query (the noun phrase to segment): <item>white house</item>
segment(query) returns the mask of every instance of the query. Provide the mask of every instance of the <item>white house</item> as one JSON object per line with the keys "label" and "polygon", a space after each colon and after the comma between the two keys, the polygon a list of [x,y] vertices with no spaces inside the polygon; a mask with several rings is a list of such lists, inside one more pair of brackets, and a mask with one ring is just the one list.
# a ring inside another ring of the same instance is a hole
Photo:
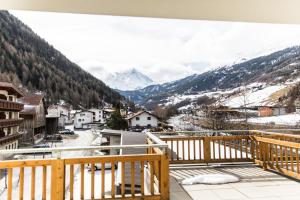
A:
{"label": "white house", "polygon": [[140,111],[127,118],[129,125],[129,127],[145,127],[150,128],[157,127],[159,121],[157,117],[151,113],[147,111]]}
{"label": "white house", "polygon": [[91,123],[93,123],[93,112],[89,111],[86,110],[86,111],[77,112],[74,117],[74,128],[77,129],[86,129],[91,128]]}

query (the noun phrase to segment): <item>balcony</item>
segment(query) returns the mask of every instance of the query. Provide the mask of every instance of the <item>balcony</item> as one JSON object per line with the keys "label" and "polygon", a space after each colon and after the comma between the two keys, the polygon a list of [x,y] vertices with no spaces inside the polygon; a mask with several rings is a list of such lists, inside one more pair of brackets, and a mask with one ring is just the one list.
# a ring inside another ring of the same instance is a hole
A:
{"label": "balcony", "polygon": [[9,136],[0,137],[0,146],[5,144],[10,143],[19,139],[22,135],[18,133],[17,134],[7,135]]}
{"label": "balcony", "polygon": [[[7,190],[2,194],[4,199],[22,199],[26,197],[33,199],[50,199],[54,200],[73,199],[188,199],[192,196],[196,199],[223,199],[227,197],[238,197],[235,199],[254,199],[263,195],[277,195],[278,198],[289,199],[285,190],[291,187],[293,191],[292,195],[299,195],[300,184],[294,180],[300,180],[299,150],[300,146],[300,136],[257,131],[226,131],[228,135],[211,136],[210,132],[201,132],[171,133],[167,136],[160,133],[147,134],[146,144],[140,145],[127,145],[84,147],[72,147],[41,149],[30,149],[0,150],[0,154],[39,153],[52,153],[58,157],[46,159],[14,160],[0,162],[0,169],[7,169]],[[217,172],[233,174],[242,178],[240,183],[220,185],[202,185],[180,186],[180,181],[186,177],[213,172]],[[62,158],[63,153],[67,151],[81,151],[110,150],[112,149],[147,149],[145,154],[114,155],[100,156],[90,156],[74,158]],[[238,194],[241,189],[247,196]],[[100,171],[95,170],[95,165],[100,166]],[[90,170],[86,170],[86,166],[90,166]],[[74,173],[79,172],[76,179]],[[16,188],[16,180],[19,180]]]}
{"label": "balcony", "polygon": [[0,99],[0,110],[3,111],[19,111],[23,110],[24,105],[20,103],[9,101],[4,100]]}
{"label": "balcony", "polygon": [[0,119],[0,128],[11,127],[18,126],[22,123],[23,119],[19,119],[21,118],[17,119]]}

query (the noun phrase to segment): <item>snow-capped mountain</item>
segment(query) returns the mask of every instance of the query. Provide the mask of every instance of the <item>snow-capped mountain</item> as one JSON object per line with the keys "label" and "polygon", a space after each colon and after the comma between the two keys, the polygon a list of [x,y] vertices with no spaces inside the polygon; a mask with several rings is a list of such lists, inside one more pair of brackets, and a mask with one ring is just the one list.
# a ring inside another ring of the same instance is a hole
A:
{"label": "snow-capped mountain", "polygon": [[117,72],[113,74],[108,75],[105,79],[104,82],[112,88],[119,90],[135,90],[143,88],[150,85],[154,84],[154,81],[144,74],[134,68],[132,69],[127,71],[121,72]]}

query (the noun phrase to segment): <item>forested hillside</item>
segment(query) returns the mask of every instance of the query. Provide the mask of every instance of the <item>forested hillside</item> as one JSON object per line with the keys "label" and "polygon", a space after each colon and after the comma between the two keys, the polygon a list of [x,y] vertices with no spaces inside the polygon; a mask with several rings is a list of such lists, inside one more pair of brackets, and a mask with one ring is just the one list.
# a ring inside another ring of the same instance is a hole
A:
{"label": "forested hillside", "polygon": [[2,79],[13,79],[14,82],[19,82],[32,91],[38,90],[44,92],[49,103],[54,103],[62,99],[76,106],[80,105],[84,107],[98,106],[102,99],[106,102],[115,104],[122,99],[121,95],[107,86],[102,82],[83,70],[74,63],[73,63],[48,43],[37,35],[28,27],[15,17],[10,14],[6,11],[0,11],[0,70]]}

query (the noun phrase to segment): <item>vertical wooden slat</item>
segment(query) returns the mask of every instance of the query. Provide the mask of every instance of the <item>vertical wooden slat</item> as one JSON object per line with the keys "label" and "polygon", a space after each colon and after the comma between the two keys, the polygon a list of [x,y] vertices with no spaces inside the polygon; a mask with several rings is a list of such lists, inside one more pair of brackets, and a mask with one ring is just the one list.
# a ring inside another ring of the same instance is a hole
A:
{"label": "vertical wooden slat", "polygon": [[72,163],[70,166],[70,200],[73,200],[74,198],[74,166]]}
{"label": "vertical wooden slat", "polygon": [[91,199],[94,200],[94,194],[95,180],[95,165],[93,162],[91,165]]}
{"label": "vertical wooden slat", "polygon": [[141,178],[141,195],[144,196],[144,161],[141,161],[141,176],[140,174]]}
{"label": "vertical wooden slat", "polygon": [[234,141],[235,155],[235,159],[237,159],[237,149],[238,151],[237,144],[237,140]]}
{"label": "vertical wooden slat", "polygon": [[229,140],[229,152],[230,156],[229,154],[230,158],[231,160],[232,158],[232,147],[231,146],[232,142],[233,141]]}
{"label": "vertical wooden slat", "polygon": [[23,200],[24,196],[24,167],[20,167],[20,179],[19,194],[19,199],[22,200]]}
{"label": "vertical wooden slat", "polygon": [[277,169],[279,167],[279,163],[278,160],[279,162],[278,157],[278,147],[279,146],[275,145],[275,150],[276,158],[275,156],[276,164]]}
{"label": "vertical wooden slat", "polygon": [[294,172],[294,158],[292,157],[294,157],[293,153],[293,149],[294,148],[290,147],[290,159],[291,167],[291,171]]}
{"label": "vertical wooden slat", "polygon": [[200,138],[199,143],[199,160],[203,159],[202,158],[202,141]]}
{"label": "vertical wooden slat", "polygon": [[8,186],[7,194],[7,198],[8,200],[12,200],[12,190],[13,174],[13,170],[12,168],[8,168],[7,170],[8,176],[8,183],[7,188]]}
{"label": "vertical wooden slat", "polygon": [[105,163],[101,163],[101,198],[104,199],[105,197]]}
{"label": "vertical wooden slat", "polygon": [[177,154],[177,160],[179,160],[179,142],[180,141],[176,140]]}
{"label": "vertical wooden slat", "polygon": [[133,162],[131,162],[131,194],[134,198],[135,194],[135,163]]}
{"label": "vertical wooden slat", "polygon": [[80,189],[80,196],[81,200],[84,200],[84,178],[85,180],[84,173],[84,164],[81,164],[80,166],[81,174]]}
{"label": "vertical wooden slat", "polygon": [[188,160],[190,160],[190,139],[187,140],[188,144]]}
{"label": "vertical wooden slat", "polygon": [[111,162],[111,194],[112,198],[115,198],[115,163],[113,162]]}
{"label": "vertical wooden slat", "polygon": [[249,158],[248,153],[248,139],[245,139],[245,150],[246,158],[248,159]]}
{"label": "vertical wooden slat", "polygon": [[182,160],[185,160],[185,143],[183,139],[182,142]]}
{"label": "vertical wooden slat", "polygon": [[212,144],[212,149],[213,159],[216,159],[215,152],[216,154],[215,149],[215,141],[213,139]]}
{"label": "vertical wooden slat", "polygon": [[204,162],[209,163],[211,159],[211,153],[210,148],[211,150],[210,143],[210,138],[208,137],[204,137],[203,145],[204,161]]}
{"label": "vertical wooden slat", "polygon": [[288,150],[286,146],[285,149],[285,164],[287,171],[289,167],[288,166]]}
{"label": "vertical wooden slat", "polygon": [[123,198],[125,195],[125,162],[122,162],[121,165],[121,194]]}
{"label": "vertical wooden slat", "polygon": [[154,195],[154,161],[150,161],[150,191],[151,195]]}
{"label": "vertical wooden slat", "polygon": [[298,153],[299,149],[298,148],[294,149],[296,150],[296,163],[297,171],[298,175],[300,172],[299,169],[300,171],[299,166],[299,151]]}
{"label": "vertical wooden slat", "polygon": [[193,150],[194,160],[196,160],[196,142],[194,138],[193,140]]}
{"label": "vertical wooden slat", "polygon": [[173,160],[173,151],[174,153],[173,146],[173,140],[171,140],[171,144],[170,155],[172,162]]}
{"label": "vertical wooden slat", "polygon": [[227,157],[226,152],[227,154],[226,147],[226,141],[225,140],[223,141],[224,145],[223,143],[224,147],[224,159],[228,158]]}
{"label": "vertical wooden slat", "polygon": [[239,140],[240,148],[240,158],[243,158],[243,149],[242,144],[242,140],[243,139]]}
{"label": "vertical wooden slat", "polygon": [[280,158],[281,164],[281,168],[283,168],[283,149],[281,145],[280,148]]}
{"label": "vertical wooden slat", "polygon": [[170,194],[169,187],[170,189],[169,182],[169,161],[167,157],[168,156],[162,155],[161,158],[161,166],[160,164],[161,171],[161,175],[159,180],[161,188],[160,193],[161,191],[161,200],[166,200],[170,199]]}
{"label": "vertical wooden slat", "polygon": [[43,166],[43,173],[42,177],[43,175],[42,182],[42,200],[46,200],[46,194],[47,180],[47,166]]}
{"label": "vertical wooden slat", "polygon": [[55,199],[56,200],[62,200],[64,199],[65,189],[65,184],[64,186],[65,180],[64,182],[65,176],[65,164],[63,159],[57,159],[51,161],[51,200]]}
{"label": "vertical wooden slat", "polygon": [[218,149],[219,157],[217,158],[221,159],[221,140],[218,140]]}
{"label": "vertical wooden slat", "polygon": [[35,198],[35,178],[36,168],[34,167],[32,167],[31,174],[31,200],[34,200]]}

